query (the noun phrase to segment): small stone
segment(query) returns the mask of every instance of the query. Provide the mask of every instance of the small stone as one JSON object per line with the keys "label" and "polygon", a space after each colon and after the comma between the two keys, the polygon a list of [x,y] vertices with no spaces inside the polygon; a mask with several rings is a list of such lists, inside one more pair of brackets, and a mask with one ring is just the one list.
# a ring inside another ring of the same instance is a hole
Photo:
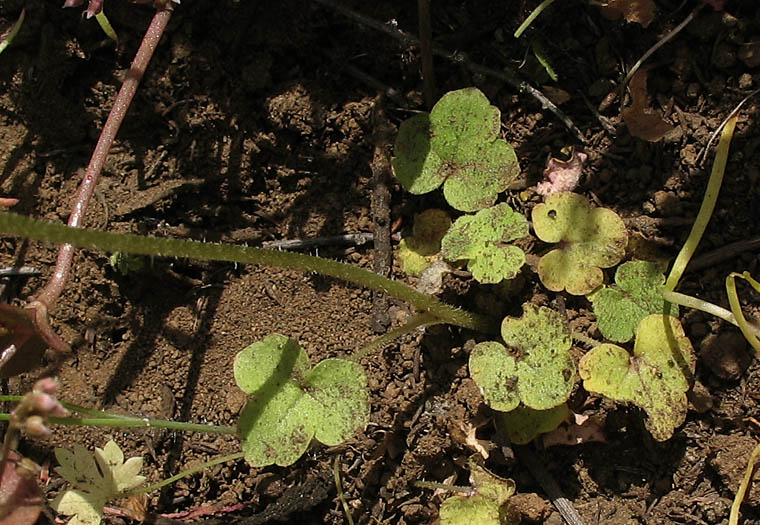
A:
{"label": "small stone", "polygon": [[535,493],[520,493],[512,496],[509,501],[510,505],[514,507],[520,514],[524,521],[531,523],[544,523],[551,513],[553,509],[552,505],[542,497]]}
{"label": "small stone", "polygon": [[713,399],[708,389],[699,381],[696,380],[692,388],[687,394],[688,399],[693,409],[699,413],[705,413],[712,409],[714,405]]}
{"label": "small stone", "polygon": [[744,43],[739,49],[737,56],[748,68],[754,68],[760,66],[760,41]]}
{"label": "small stone", "polygon": [[741,89],[747,89],[751,88],[753,84],[753,80],[752,76],[748,73],[744,73],[739,77],[738,82],[738,87]]}
{"label": "small stone", "polygon": [[731,329],[718,335],[712,334],[707,336],[700,344],[700,358],[715,375],[723,379],[733,381],[739,379],[749,366],[752,360],[746,349],[748,344],[741,333]]}
{"label": "small stone", "polygon": [[682,215],[682,209],[681,202],[675,194],[671,192],[661,190],[656,192],[654,196],[654,202],[656,210],[664,217],[670,217]]}

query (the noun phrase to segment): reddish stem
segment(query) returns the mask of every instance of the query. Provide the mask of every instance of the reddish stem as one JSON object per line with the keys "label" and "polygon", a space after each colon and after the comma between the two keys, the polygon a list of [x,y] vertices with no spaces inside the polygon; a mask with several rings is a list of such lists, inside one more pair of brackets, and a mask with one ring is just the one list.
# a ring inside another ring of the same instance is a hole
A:
{"label": "reddish stem", "polygon": [[[119,92],[92,155],[83,180],[77,191],[68,224],[72,227],[82,227],[89,202],[97,184],[107,156],[149,62],[170,19],[172,12],[169,8],[156,11]],[[67,282],[70,272],[74,249],[70,244],[65,244],[60,247],[54,274],[43,290],[37,295],[36,299],[30,306],[40,303],[49,309],[54,306]],[[38,323],[42,316],[37,316]]]}

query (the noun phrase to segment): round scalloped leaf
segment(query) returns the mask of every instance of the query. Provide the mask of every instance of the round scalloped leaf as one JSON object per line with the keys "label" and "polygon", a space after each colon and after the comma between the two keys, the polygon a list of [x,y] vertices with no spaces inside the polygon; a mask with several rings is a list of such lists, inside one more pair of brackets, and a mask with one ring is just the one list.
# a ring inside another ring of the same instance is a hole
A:
{"label": "round scalloped leaf", "polygon": [[565,403],[547,410],[534,410],[527,407],[521,406],[510,412],[496,414],[497,425],[504,430],[512,443],[517,444],[527,444],[540,434],[549,432],[555,429],[570,417],[572,413]]}
{"label": "round scalloped leaf", "polygon": [[565,402],[569,397],[576,379],[576,368],[570,352],[571,346],[571,332],[559,313],[548,308],[525,304],[523,316],[519,319],[505,318],[501,328],[501,335],[507,345],[517,352],[517,386],[522,403],[531,409],[546,410],[555,407]]}
{"label": "round scalloped leaf", "polygon": [[433,108],[430,115],[430,123],[434,133],[430,140],[432,149],[436,151],[444,161],[461,164],[480,159],[479,145],[485,142],[492,142],[498,138],[501,124],[499,109],[491,105],[487,98],[479,89],[472,87],[449,92],[443,95]]}
{"label": "round scalloped leaf", "polygon": [[678,319],[660,314],[654,314],[644,318],[638,326],[633,356],[621,347],[611,344],[602,344],[589,351],[580,361],[580,373],[586,390],[604,395],[620,402],[630,402],[647,411],[646,427],[656,440],[663,441],[671,437],[675,428],[684,422],[688,406],[686,394],[692,382],[695,365],[694,351]]}
{"label": "round scalloped leaf", "polygon": [[250,399],[246,405],[238,421],[238,431],[243,439],[242,447],[246,461],[252,466],[259,467],[274,464],[285,466],[295,463],[306,450],[315,433],[314,414],[320,409],[319,405],[292,382],[286,382],[266,395]]}
{"label": "round scalloped leaf", "polygon": [[[626,342],[631,340],[640,321],[650,314],[663,313],[665,303],[661,294],[664,287],[665,278],[654,263],[643,261],[630,261],[619,266],[615,273],[616,288],[608,287],[594,293],[592,299],[594,312],[597,318],[600,331],[607,339],[617,342]],[[670,305],[669,315],[678,316],[678,305]]]}
{"label": "round scalloped leaf", "polygon": [[493,205],[499,193],[505,191],[520,172],[519,164],[513,148],[503,140],[499,139],[492,142],[480,144],[476,147],[471,147],[473,158],[460,164],[452,164],[448,165],[450,169],[443,187],[444,196],[449,204],[457,210],[469,212],[476,211]]}
{"label": "round scalloped leaf", "polygon": [[434,262],[441,249],[441,240],[451,226],[452,222],[449,216],[445,211],[437,209],[430,209],[414,216],[413,236],[401,240],[399,244],[399,257],[404,272],[409,275],[419,275]]}
{"label": "round scalloped leaf", "polygon": [[327,446],[335,446],[347,440],[366,427],[369,421],[370,412],[366,373],[358,363],[338,359],[326,359],[317,364],[308,374],[305,390],[318,404],[318,412],[314,415],[316,439]]}
{"label": "round scalloped leaf", "polygon": [[236,355],[233,367],[235,381],[239,388],[248,394],[265,395],[271,395],[272,391],[293,377],[302,379],[311,366],[308,356],[297,342],[281,334],[273,334],[268,336],[263,340],[250,345]]}
{"label": "round scalloped leaf", "polygon": [[394,147],[394,157],[392,161],[393,171],[405,189],[413,194],[422,194],[427,193],[439,187],[447,176],[443,161],[431,148],[430,139],[431,135],[430,120],[430,114],[422,113],[404,121],[400,126]]}
{"label": "round scalloped leaf", "polygon": [[489,341],[477,344],[472,350],[469,360],[470,375],[480,389],[486,404],[495,410],[508,411],[515,409],[519,405],[520,399],[517,390],[517,364],[507,349],[501,343]]}
{"label": "round scalloped leaf", "polygon": [[553,250],[542,257],[538,266],[539,278],[548,289],[554,291],[566,290],[572,295],[586,295],[602,284],[603,276],[601,268],[607,268],[615,265],[623,258],[627,239],[626,228],[621,218],[611,210],[604,208],[592,208],[585,197],[572,193],[559,193],[548,196],[544,203],[537,205],[531,213],[535,233],[541,240],[551,243],[560,243],[560,247]]}
{"label": "round scalloped leaf", "polygon": [[443,183],[445,197],[451,206],[461,211],[474,211],[488,207],[494,203],[498,194],[505,190],[519,174],[519,165],[513,148],[498,137],[500,129],[500,114],[497,108],[490,105],[485,95],[474,87],[448,93],[442,97],[429,114],[421,114],[404,121],[400,127],[394,149],[393,170],[405,188],[413,194],[428,193]]}
{"label": "round scalloped leaf", "polygon": [[369,408],[366,375],[359,364],[337,359],[325,360],[312,369],[306,352],[293,340],[276,333],[257,343],[252,344],[237,355],[234,364],[235,380],[241,389],[252,395],[238,421],[238,431],[242,438],[242,448],[246,459],[253,467],[274,464],[285,466],[294,463],[304,452],[314,436],[327,445],[337,445],[368,424]]}
{"label": "round scalloped leaf", "polygon": [[514,211],[505,202],[495,206],[480,211],[474,215],[460,217],[452,226],[441,241],[441,253],[447,259],[453,261],[467,259],[469,270],[473,273],[473,277],[480,282],[488,284],[495,284],[514,277],[525,262],[525,253],[517,246],[504,246],[505,243],[527,236],[529,227],[527,220],[520,214]]}

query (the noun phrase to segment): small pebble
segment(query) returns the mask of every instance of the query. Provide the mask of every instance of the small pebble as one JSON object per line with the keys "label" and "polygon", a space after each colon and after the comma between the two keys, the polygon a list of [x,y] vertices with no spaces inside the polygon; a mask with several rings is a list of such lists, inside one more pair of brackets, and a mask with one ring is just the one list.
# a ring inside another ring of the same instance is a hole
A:
{"label": "small pebble", "polygon": [[702,340],[699,347],[700,359],[719,378],[732,381],[739,379],[751,363],[752,359],[747,351],[747,342],[739,331],[727,330],[718,335],[710,334]]}

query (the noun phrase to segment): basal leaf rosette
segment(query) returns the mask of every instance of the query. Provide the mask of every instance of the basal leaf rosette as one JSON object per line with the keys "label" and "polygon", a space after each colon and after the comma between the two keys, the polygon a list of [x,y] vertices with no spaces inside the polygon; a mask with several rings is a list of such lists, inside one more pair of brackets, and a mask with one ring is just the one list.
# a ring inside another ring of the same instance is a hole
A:
{"label": "basal leaf rosette", "polygon": [[647,315],[658,313],[666,313],[678,318],[678,305],[670,305],[667,312],[663,312],[665,303],[662,294],[666,278],[654,263],[646,261],[630,261],[618,266],[615,276],[616,287],[605,287],[590,296],[600,331],[609,340],[622,343],[631,340],[638,325]]}
{"label": "basal leaf rosette", "polygon": [[449,204],[460,211],[476,211],[492,205],[498,194],[504,191],[519,174],[519,165],[513,148],[499,137],[501,123],[499,110],[490,104],[484,94],[476,88],[468,88],[446,93],[433,108],[430,114],[419,114],[403,122],[400,126],[394,149],[393,169],[404,188],[414,194],[425,194],[443,185],[444,196]]}
{"label": "basal leaf rosette", "polygon": [[238,422],[238,430],[243,439],[243,451],[248,462],[256,467],[274,464],[285,466],[294,463],[305,451],[313,438],[329,446],[338,445],[365,427],[369,420],[369,404],[366,376],[360,364],[338,359],[326,359],[312,369],[307,354],[295,341],[283,335],[273,334],[239,352],[234,360],[234,374],[237,385],[251,396]]}
{"label": "basal leaf rosette", "polygon": [[603,281],[602,269],[616,265],[623,258],[628,236],[625,226],[621,218],[611,210],[606,208],[592,208],[586,197],[572,193],[559,193],[548,196],[544,203],[538,205],[531,211],[534,230],[538,238],[547,243],[559,243],[559,247],[544,255],[539,262],[538,271],[540,280],[549,290],[556,291],[566,290],[572,295],[585,295],[597,288]]}
{"label": "basal leaf rosette", "polygon": [[656,440],[663,441],[671,437],[675,428],[684,422],[688,406],[686,394],[692,382],[695,368],[695,357],[693,348],[677,318],[660,314],[653,314],[644,318],[638,326],[633,355],[621,347],[608,343],[597,346],[583,356],[579,364],[580,374],[585,389],[608,397],[616,401],[633,403],[647,412],[646,427]]}
{"label": "basal leaf rosette", "polygon": [[526,219],[506,204],[502,203],[472,215],[464,216],[457,219],[441,242],[441,254],[450,261],[467,260],[469,269],[477,281],[488,284],[495,284],[514,277],[525,262],[525,253],[518,247],[505,244],[527,236],[529,227]]}
{"label": "basal leaf rosette", "polygon": [[402,239],[399,244],[399,259],[406,274],[415,276],[420,274],[436,260],[441,250],[441,240],[449,229],[452,223],[451,219],[445,211],[438,209],[429,209],[415,215],[412,236]]}
{"label": "basal leaf rosette", "polygon": [[571,342],[570,330],[559,314],[548,308],[525,304],[523,316],[518,319],[506,318],[502,324],[502,337],[507,346],[497,342],[484,342],[475,346],[470,356],[469,367],[471,376],[481,390],[485,401],[491,408],[505,412],[513,411],[522,402],[525,406],[537,410],[546,410],[561,405],[569,398],[576,378],[576,366],[570,354]]}

